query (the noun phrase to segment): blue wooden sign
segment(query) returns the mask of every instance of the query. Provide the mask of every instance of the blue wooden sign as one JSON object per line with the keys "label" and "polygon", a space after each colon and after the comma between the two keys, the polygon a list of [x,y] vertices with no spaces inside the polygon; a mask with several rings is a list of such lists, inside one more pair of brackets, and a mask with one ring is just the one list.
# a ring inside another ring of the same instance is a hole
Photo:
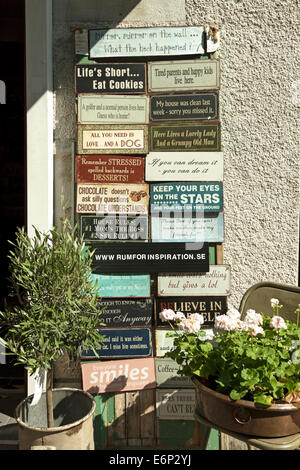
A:
{"label": "blue wooden sign", "polygon": [[[99,332],[105,337],[96,350],[99,357],[113,358],[140,357],[148,357],[152,355],[151,329],[147,328],[132,328],[128,329],[99,329]],[[83,350],[81,356],[84,358],[93,358],[97,357],[92,350]]]}
{"label": "blue wooden sign", "polygon": [[150,198],[152,214],[164,211],[180,212],[185,211],[189,211],[193,212],[197,211],[214,212],[220,212],[223,208],[223,184],[221,183],[198,182],[188,183],[170,183],[151,184],[151,194]]}
{"label": "blue wooden sign", "polygon": [[151,217],[151,236],[153,242],[204,242],[219,243],[224,241],[224,231],[223,212],[219,212],[212,216],[192,217],[183,217],[183,213],[175,213],[180,217],[159,217],[155,215]]}
{"label": "blue wooden sign", "polygon": [[150,297],[150,275],[146,274],[136,274],[132,275],[126,274],[92,274],[92,278],[98,287],[99,297]]}

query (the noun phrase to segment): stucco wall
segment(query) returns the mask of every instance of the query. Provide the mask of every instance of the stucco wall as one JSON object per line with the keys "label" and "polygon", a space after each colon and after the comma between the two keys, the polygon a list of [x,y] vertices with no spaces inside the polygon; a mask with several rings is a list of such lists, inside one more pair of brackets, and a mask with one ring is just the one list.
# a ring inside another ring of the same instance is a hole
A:
{"label": "stucco wall", "polygon": [[294,284],[298,284],[299,151],[299,131],[297,125],[298,112],[296,81],[299,77],[299,6],[297,0],[233,0],[208,2],[203,0],[133,0],[125,2],[121,0],[87,0],[83,3],[78,0],[54,0],[54,37],[55,145],[55,217],[57,222],[60,214],[60,198],[62,187],[66,197],[71,201],[72,187],[71,161],[72,157],[72,142],[76,139],[75,103],[73,69],[74,65],[74,35],[72,30],[78,27],[124,26],[191,25],[214,23],[221,29],[221,45],[219,56],[221,60],[222,82],[220,94],[222,135],[222,145],[224,153],[224,200],[225,228],[224,263],[232,265],[232,295],[229,302],[238,307],[243,292],[254,283],[266,280]]}

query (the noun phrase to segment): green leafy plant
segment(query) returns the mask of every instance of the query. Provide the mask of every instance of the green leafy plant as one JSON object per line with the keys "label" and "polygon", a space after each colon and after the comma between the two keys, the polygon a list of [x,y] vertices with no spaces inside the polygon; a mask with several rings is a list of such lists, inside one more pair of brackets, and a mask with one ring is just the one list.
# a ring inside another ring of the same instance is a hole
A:
{"label": "green leafy plant", "polygon": [[97,291],[91,276],[92,253],[87,250],[82,239],[77,236],[77,228],[71,226],[70,221],[66,218],[61,220],[61,229],[54,228],[47,233],[43,233],[35,228],[35,236],[31,239],[22,227],[17,230],[15,242],[11,242],[12,248],[9,253],[10,287],[10,296],[19,299],[14,305],[0,313],[0,318],[7,331],[2,341],[11,354],[16,355],[16,363],[23,364],[30,374],[34,374],[41,367],[47,371],[47,404],[48,426],[53,427],[52,392],[52,372],[55,361],[66,352],[71,360],[79,359],[82,349],[91,349],[96,353],[95,349],[103,339],[98,329],[102,311],[97,308]]}
{"label": "green leafy plant", "polygon": [[[234,400],[245,398],[261,405],[269,406],[276,402],[300,402],[300,335],[299,320],[300,306],[296,309],[297,323],[286,321],[277,314],[282,307],[277,299],[271,299],[271,303],[274,313],[273,317],[265,316],[252,310],[248,310],[243,321],[239,312],[233,308],[229,309],[226,315],[220,315],[216,318],[214,332],[200,328],[204,321],[201,314],[192,314],[187,318],[180,312],[175,313],[171,310],[165,310],[159,314],[163,321],[169,321],[174,330],[170,335],[174,338],[173,349],[166,354],[180,365],[179,375],[198,377],[210,387],[221,393],[228,395]],[[174,321],[177,328],[173,327]]]}

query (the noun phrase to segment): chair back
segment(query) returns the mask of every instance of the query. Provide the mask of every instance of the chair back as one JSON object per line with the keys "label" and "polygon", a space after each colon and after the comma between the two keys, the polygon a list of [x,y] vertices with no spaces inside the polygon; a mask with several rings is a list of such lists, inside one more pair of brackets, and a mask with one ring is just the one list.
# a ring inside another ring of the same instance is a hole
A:
{"label": "chair back", "polygon": [[285,319],[295,322],[297,318],[295,311],[298,307],[300,303],[300,287],[270,282],[262,282],[254,285],[247,290],[242,299],[240,305],[239,309],[242,319],[248,309],[253,309],[257,312],[269,316],[273,316],[273,310],[270,303],[270,298],[275,298],[279,300],[279,304],[283,306],[279,310],[278,314]]}

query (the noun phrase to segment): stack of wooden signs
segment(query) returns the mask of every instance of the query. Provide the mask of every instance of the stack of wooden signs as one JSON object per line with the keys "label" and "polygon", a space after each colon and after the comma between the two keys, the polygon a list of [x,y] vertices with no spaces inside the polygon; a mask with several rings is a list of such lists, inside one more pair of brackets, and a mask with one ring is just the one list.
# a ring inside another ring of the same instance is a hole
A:
{"label": "stack of wooden signs", "polygon": [[95,395],[144,390],[155,390],[153,406],[157,419],[194,420],[194,389],[191,381],[177,375],[178,366],[164,355],[172,345],[172,339],[167,336],[168,329],[159,319],[159,312],[168,307],[186,314],[198,312],[204,315],[206,328],[211,328],[216,315],[226,312],[230,286],[230,267],[222,264],[222,244],[224,240],[223,195],[223,157],[221,143],[219,108],[220,64],[214,53],[219,44],[219,36],[209,37],[210,28],[196,27],[151,28],[82,30],[75,33],[76,52],[75,81],[78,127],[75,162],[76,219],[87,244],[94,250],[93,275],[99,290],[99,308],[106,307],[102,315],[104,340],[98,351],[101,360],[96,359],[92,351],[86,351],[82,358],[83,388]]}

